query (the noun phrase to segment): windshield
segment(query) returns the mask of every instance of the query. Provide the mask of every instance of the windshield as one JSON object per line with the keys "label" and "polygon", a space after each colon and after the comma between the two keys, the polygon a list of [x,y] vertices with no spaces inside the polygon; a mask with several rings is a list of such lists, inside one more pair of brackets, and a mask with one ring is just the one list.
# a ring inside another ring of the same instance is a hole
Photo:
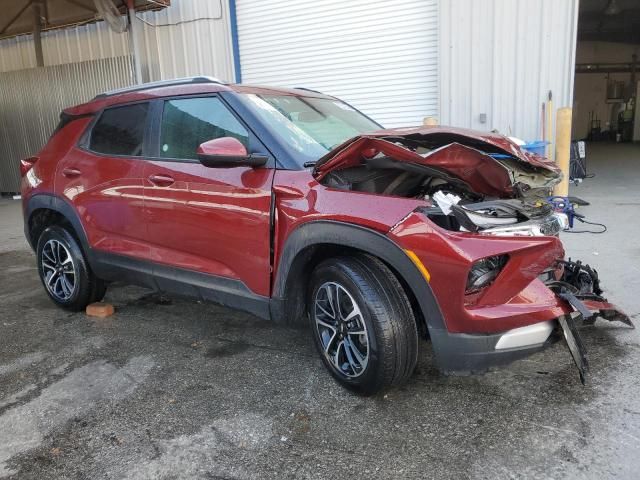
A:
{"label": "windshield", "polygon": [[352,137],[365,133],[380,129],[380,126],[350,106],[336,99],[332,99],[287,95],[268,95],[244,94],[258,114],[273,130],[295,153],[302,163],[316,161],[332,149]]}

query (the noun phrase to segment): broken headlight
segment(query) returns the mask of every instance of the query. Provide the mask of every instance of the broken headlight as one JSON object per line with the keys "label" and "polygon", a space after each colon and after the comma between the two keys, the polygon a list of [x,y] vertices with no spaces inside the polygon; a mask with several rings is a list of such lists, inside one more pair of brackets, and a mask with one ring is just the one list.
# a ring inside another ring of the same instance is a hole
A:
{"label": "broken headlight", "polygon": [[495,279],[503,268],[507,261],[508,257],[507,255],[499,255],[497,256],[488,257],[477,261],[472,265],[468,275],[465,294],[473,293],[491,284]]}
{"label": "broken headlight", "polygon": [[566,215],[562,213],[554,213],[540,220],[532,220],[516,224],[485,229],[480,233],[498,236],[557,236],[560,232],[568,227],[568,220]]}

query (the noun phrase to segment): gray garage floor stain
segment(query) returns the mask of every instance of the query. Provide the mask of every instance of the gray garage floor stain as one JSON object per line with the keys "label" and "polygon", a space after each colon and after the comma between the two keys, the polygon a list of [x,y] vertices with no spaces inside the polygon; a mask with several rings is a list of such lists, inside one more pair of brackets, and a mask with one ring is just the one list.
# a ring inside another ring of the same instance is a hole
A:
{"label": "gray garage floor stain", "polygon": [[[23,247],[16,248],[14,238],[21,227],[14,212],[0,220],[0,244],[6,229],[12,231],[10,247],[0,255],[0,476],[17,479],[64,478],[93,479],[198,478],[343,478],[349,476],[378,478],[637,478],[640,467],[640,384],[637,373],[640,356],[639,331],[602,321],[582,331],[592,366],[591,384],[582,387],[563,343],[508,367],[480,377],[443,377],[434,369],[429,344],[422,342],[418,370],[407,386],[372,398],[361,398],[344,391],[325,373],[305,330],[278,327],[244,314],[180,299],[160,300],[143,289],[115,285],[107,296],[118,311],[111,319],[97,320],[57,309],[48,301],[35,275],[33,255]],[[571,253],[597,265],[612,299],[637,318],[640,264],[637,243],[640,227],[627,219],[633,206],[612,206],[616,203],[638,203],[640,195],[633,187],[638,175],[611,179],[603,169],[599,184],[584,185],[578,192],[596,203],[584,212],[609,224],[610,233],[602,236],[577,236],[564,239]],[[603,190],[601,185],[613,180],[619,188]]]}
{"label": "gray garage floor stain", "polygon": [[6,461],[16,455],[40,446],[46,436],[57,427],[61,426],[74,417],[82,415],[93,408],[97,401],[102,400],[114,401],[128,396],[146,376],[153,363],[149,357],[134,357],[121,369],[102,360],[93,362],[74,370],[62,379],[43,389],[38,396],[25,404],[9,410],[0,417],[0,432],[8,432],[9,435],[0,446],[0,478],[14,472],[7,468]]}

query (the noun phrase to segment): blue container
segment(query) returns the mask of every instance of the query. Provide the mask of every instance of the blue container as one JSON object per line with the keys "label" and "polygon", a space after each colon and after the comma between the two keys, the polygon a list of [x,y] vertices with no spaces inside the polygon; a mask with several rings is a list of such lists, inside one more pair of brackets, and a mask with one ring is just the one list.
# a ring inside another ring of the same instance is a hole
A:
{"label": "blue container", "polygon": [[525,144],[520,147],[530,152],[537,154],[541,156],[545,156],[545,149],[549,142],[543,141],[533,141]]}

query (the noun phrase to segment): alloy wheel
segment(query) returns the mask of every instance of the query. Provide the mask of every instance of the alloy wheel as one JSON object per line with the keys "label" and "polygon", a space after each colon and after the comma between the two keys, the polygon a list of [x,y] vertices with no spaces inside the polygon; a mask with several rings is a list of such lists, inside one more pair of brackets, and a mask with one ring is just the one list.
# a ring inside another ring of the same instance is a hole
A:
{"label": "alloy wheel", "polygon": [[359,377],[366,369],[369,358],[369,341],[367,329],[361,310],[352,295],[341,285],[335,282],[326,282],[319,287],[314,298],[313,313],[316,327],[325,356],[338,372],[350,378]]}
{"label": "alloy wheel", "polygon": [[76,271],[73,259],[67,247],[61,242],[54,239],[49,239],[42,249],[41,262],[43,275],[48,292],[58,300],[64,302],[69,300],[72,296],[76,288]]}

